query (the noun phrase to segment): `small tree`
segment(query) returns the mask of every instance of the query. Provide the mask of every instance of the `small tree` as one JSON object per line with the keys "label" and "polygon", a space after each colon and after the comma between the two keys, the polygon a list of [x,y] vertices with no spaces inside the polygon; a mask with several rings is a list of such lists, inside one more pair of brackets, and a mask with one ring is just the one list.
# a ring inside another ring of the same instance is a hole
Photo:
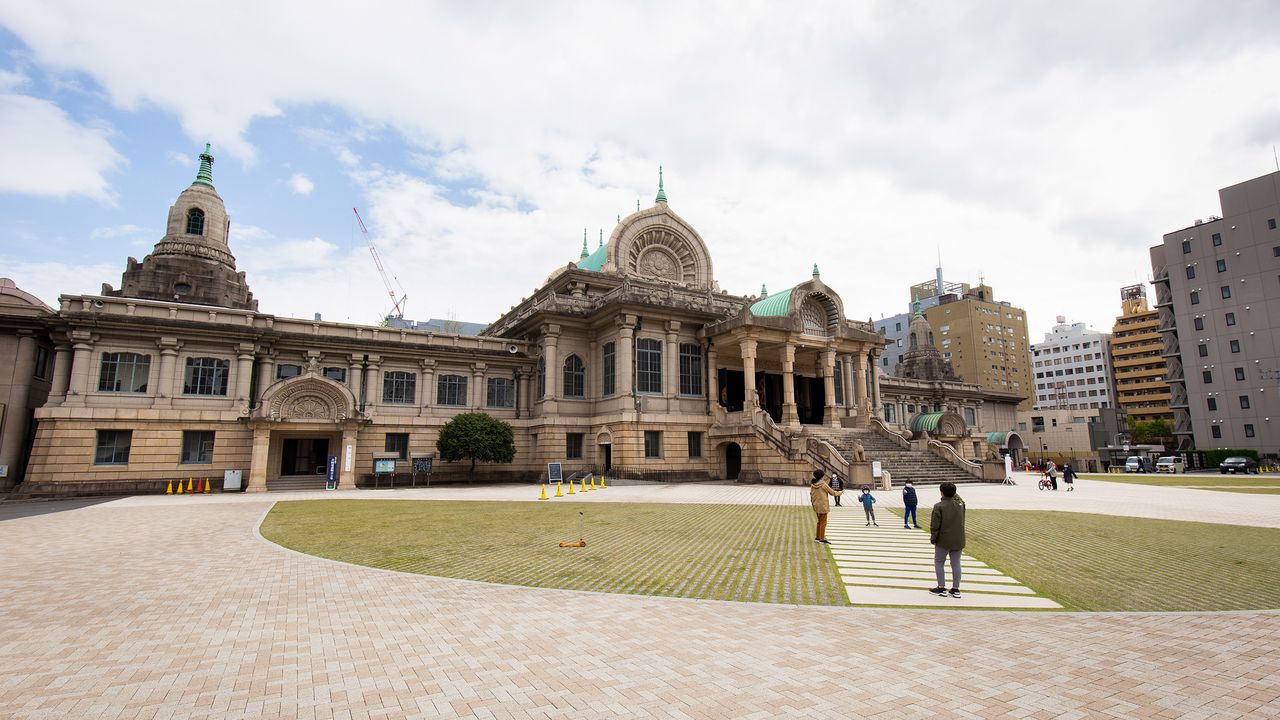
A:
{"label": "small tree", "polygon": [[437,448],[443,461],[449,462],[470,459],[469,479],[473,478],[476,461],[503,463],[511,463],[515,456],[514,433],[511,425],[483,413],[465,413],[456,416],[443,426],[437,441]]}

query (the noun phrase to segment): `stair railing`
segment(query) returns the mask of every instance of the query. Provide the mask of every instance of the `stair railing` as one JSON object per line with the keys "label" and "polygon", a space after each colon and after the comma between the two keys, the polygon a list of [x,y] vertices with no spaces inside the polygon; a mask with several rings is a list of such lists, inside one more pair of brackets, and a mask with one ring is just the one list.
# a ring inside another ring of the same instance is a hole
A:
{"label": "stair railing", "polygon": [[904,449],[910,449],[911,446],[910,441],[898,432],[888,427],[884,421],[877,416],[871,416],[870,421],[870,426],[875,433],[893,442]]}
{"label": "stair railing", "polygon": [[983,466],[979,463],[966,459],[957,452],[954,447],[936,440],[928,440],[928,446],[935,455],[949,461],[957,467],[980,479],[983,477]]}
{"label": "stair railing", "polygon": [[847,480],[850,476],[850,463],[837,448],[828,441],[810,436],[796,436],[779,427],[768,414],[761,409],[756,409],[751,415],[753,429],[756,435],[790,460],[803,460],[829,473],[837,473]]}

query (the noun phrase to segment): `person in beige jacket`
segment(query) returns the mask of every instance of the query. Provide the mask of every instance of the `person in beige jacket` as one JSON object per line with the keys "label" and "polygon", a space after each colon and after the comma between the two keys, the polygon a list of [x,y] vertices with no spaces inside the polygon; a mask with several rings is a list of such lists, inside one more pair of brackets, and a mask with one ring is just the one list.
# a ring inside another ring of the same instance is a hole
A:
{"label": "person in beige jacket", "polygon": [[813,471],[813,478],[811,482],[811,505],[817,517],[817,523],[815,537],[815,542],[830,544],[825,535],[830,506],[828,496],[839,497],[843,491],[835,491],[823,480],[824,472],[821,468]]}

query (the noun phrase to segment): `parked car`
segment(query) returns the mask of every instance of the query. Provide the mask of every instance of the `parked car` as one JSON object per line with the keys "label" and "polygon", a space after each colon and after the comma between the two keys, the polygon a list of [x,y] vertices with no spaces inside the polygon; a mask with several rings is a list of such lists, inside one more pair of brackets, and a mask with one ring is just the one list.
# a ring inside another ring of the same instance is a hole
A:
{"label": "parked car", "polygon": [[1156,473],[1170,473],[1174,474],[1185,473],[1186,469],[1185,462],[1183,458],[1179,456],[1165,456],[1158,459],[1156,465]]}
{"label": "parked car", "polygon": [[1139,456],[1130,456],[1126,459],[1125,466],[1125,473],[1137,473],[1146,472],[1147,470],[1145,461]]}
{"label": "parked car", "polygon": [[1228,457],[1219,464],[1220,474],[1225,474],[1229,472],[1234,474],[1239,473],[1249,474],[1252,473],[1259,473],[1259,469],[1256,461],[1251,458],[1245,457]]}

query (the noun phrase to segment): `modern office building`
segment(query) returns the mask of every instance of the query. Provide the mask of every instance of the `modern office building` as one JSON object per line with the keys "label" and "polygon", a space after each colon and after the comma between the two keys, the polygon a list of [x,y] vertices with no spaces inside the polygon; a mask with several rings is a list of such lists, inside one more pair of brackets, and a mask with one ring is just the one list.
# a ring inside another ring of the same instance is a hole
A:
{"label": "modern office building", "polygon": [[970,290],[970,285],[944,281],[943,270],[940,263],[936,270],[935,279],[910,286],[908,308],[906,312],[883,318],[873,322],[874,327],[888,340],[880,359],[880,370],[889,375],[894,375],[908,348],[909,328],[917,308],[925,310],[937,306],[947,297],[954,299],[962,296]]}
{"label": "modern office building", "polygon": [[1068,409],[1113,407],[1114,401],[1108,334],[1087,328],[1083,322],[1067,324],[1065,316],[1060,315],[1050,332],[1046,333],[1043,342],[1032,346],[1035,393],[1034,409]]}
{"label": "modern office building", "polygon": [[1031,360],[1025,311],[1004,301],[997,301],[990,286],[980,284],[961,295],[944,294],[936,306],[923,311],[935,334],[939,349],[950,362],[957,376],[962,380],[991,390],[1018,395],[1025,398],[1018,406],[1019,411],[1032,408],[1034,389],[1030,366]]}
{"label": "modern office building", "polygon": [[1273,456],[1280,454],[1280,225],[1280,172],[1275,172],[1219,190],[1221,213],[1165,235],[1162,243],[1150,249],[1159,324],[1168,371],[1174,427],[1181,449],[1241,448]]}
{"label": "modern office building", "polygon": [[1110,343],[1116,404],[1128,417],[1130,422],[1144,422],[1154,420],[1174,420],[1170,404],[1170,389],[1165,377],[1167,372],[1157,310],[1149,308],[1145,285],[1140,284],[1121,288],[1122,314],[1115,319]]}

